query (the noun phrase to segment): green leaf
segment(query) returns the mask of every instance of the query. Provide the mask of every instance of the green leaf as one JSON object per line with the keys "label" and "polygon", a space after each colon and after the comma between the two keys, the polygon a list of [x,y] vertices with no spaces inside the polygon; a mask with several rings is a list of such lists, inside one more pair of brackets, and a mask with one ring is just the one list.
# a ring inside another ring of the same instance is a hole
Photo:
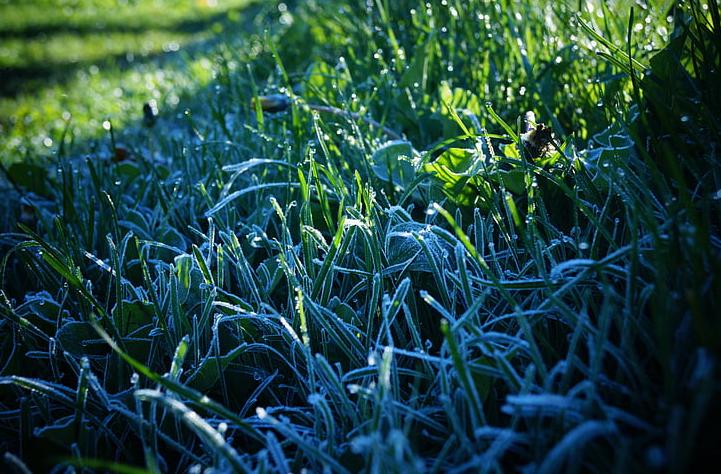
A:
{"label": "green leaf", "polygon": [[347,304],[341,301],[338,297],[334,296],[329,303],[329,308],[339,317],[345,322],[349,324],[353,324],[357,316],[355,311]]}
{"label": "green leaf", "polygon": [[50,196],[47,184],[47,171],[46,167],[41,166],[25,162],[20,162],[11,164],[7,171],[8,176],[13,183],[37,194],[45,196]]}
{"label": "green leaf", "polygon": [[60,327],[56,334],[56,338],[63,350],[77,357],[85,356],[92,357],[104,357],[108,352],[108,347],[103,341],[99,339],[97,333],[91,324],[85,322],[75,321],[67,323]]}
{"label": "green leaf", "polygon": [[[476,117],[480,116],[482,108],[480,99],[476,95],[469,91],[459,88],[455,88],[451,89],[450,85],[444,81],[439,88],[439,101],[436,107],[436,115],[441,121],[443,129],[443,136],[447,137],[463,135],[467,135],[467,127],[460,121],[460,117],[464,112],[472,114]],[[457,111],[462,111],[460,115]]]}
{"label": "green leaf", "polygon": [[186,291],[190,288],[191,282],[191,271],[193,268],[193,260],[191,256],[187,254],[183,254],[176,257],[174,263],[179,282]]}
{"label": "green leaf", "polygon": [[158,248],[158,258],[165,261],[172,261],[178,253],[186,251],[188,242],[186,240],[176,229],[169,226],[163,226],[156,232],[158,242],[162,242],[164,246]]}
{"label": "green leaf", "polygon": [[422,47],[417,48],[410,64],[401,77],[398,85],[402,88],[410,87],[415,89],[416,85],[424,86],[426,82],[428,73],[428,65],[432,58],[434,34],[432,32],[425,42]]}
{"label": "green leaf", "polygon": [[519,169],[514,169],[510,170],[499,170],[489,175],[490,179],[499,184],[503,184],[506,189],[516,194],[523,194],[525,191],[525,173]]}
{"label": "green leaf", "polygon": [[224,371],[235,359],[245,352],[248,345],[244,343],[220,357],[207,357],[201,361],[200,366],[191,374],[186,383],[191,387],[201,392],[205,392],[209,390],[216,384],[220,377],[220,370]]}
{"label": "green leaf", "polygon": [[493,191],[492,187],[478,174],[479,163],[476,162],[474,151],[460,148],[451,148],[443,152],[434,162],[423,165],[423,171],[432,173],[437,182],[441,185],[442,192],[454,203],[465,206],[480,205],[491,198]]}
{"label": "green leaf", "polygon": [[126,182],[130,182],[137,178],[142,173],[140,169],[137,164],[127,161],[125,161],[115,166],[115,172],[116,176],[123,178]]}
{"label": "green leaf", "polygon": [[452,248],[432,231],[431,227],[422,223],[412,222],[405,222],[392,227],[386,238],[386,255],[390,267],[397,266],[395,270],[400,271],[406,268],[411,271],[432,272],[432,268],[427,255],[423,252],[422,248],[415,235],[423,238],[433,257],[439,260],[451,254]]}
{"label": "green leaf", "polygon": [[169,374],[172,379],[177,381],[182,371],[182,367],[186,357],[188,349],[190,338],[187,334],[181,340],[176,348],[173,359],[171,364],[171,368]]}
{"label": "green leaf", "polygon": [[387,142],[375,151],[372,157],[373,169],[374,173],[382,180],[404,188],[412,181],[415,176],[415,169],[412,163],[413,155],[413,149],[411,144],[406,141],[399,140]]}
{"label": "green leaf", "polygon": [[113,310],[113,319],[118,322],[120,331],[122,336],[127,336],[142,327],[151,324],[153,320],[153,305],[149,302],[142,302],[138,300],[124,300],[122,306],[122,314],[116,314],[117,310],[120,306],[115,306]]}
{"label": "green leaf", "polygon": [[306,89],[304,96],[307,100],[316,99],[325,100],[331,102],[335,102],[338,91],[344,91],[348,84],[347,79],[341,76],[335,68],[322,61],[316,61],[307,69],[304,87]]}
{"label": "green leaf", "polygon": [[192,248],[193,256],[204,278],[206,284],[213,285],[214,287],[214,280],[212,275],[208,267],[202,254],[197,246],[193,244]]}
{"label": "green leaf", "polygon": [[456,109],[466,110],[475,115],[480,116],[482,108],[480,99],[472,92],[459,88],[451,88],[447,81],[443,81],[440,86],[439,91],[441,102],[440,113],[447,116],[448,111],[444,111],[445,107],[441,104],[446,104]]}

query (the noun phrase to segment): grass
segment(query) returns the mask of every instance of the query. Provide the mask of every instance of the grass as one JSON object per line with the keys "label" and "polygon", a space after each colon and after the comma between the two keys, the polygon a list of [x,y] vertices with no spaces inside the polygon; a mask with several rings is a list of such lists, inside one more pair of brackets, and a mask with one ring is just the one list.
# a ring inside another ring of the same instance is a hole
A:
{"label": "grass", "polygon": [[[5,166],[8,183],[1,241],[0,438],[8,466],[41,470],[62,464],[118,472],[160,472],[212,468],[222,472],[379,472],[469,472],[542,471],[641,472],[702,470],[717,459],[719,374],[721,273],[719,128],[721,22],[718,3],[649,1],[643,9],[620,2],[443,1],[314,1],[259,11],[268,30],[234,34],[177,67],[181,76],[205,59],[212,72],[201,85],[188,78],[188,93],[175,112],[168,105],[154,127],[107,125],[104,135],[87,141],[57,137],[45,165],[25,161]],[[527,110],[556,132],[554,138],[521,120]]]}
{"label": "grass", "polygon": [[37,0],[20,4],[0,3],[0,73],[4,78],[0,90],[0,161],[39,161],[53,149],[53,143],[67,130],[79,141],[88,141],[103,133],[101,123],[110,118],[118,127],[138,123],[144,102],[154,100],[161,110],[177,108],[182,98],[207,85],[213,77],[208,53],[231,32],[244,28],[247,17],[243,12],[252,2],[245,0],[227,0],[220,2],[182,2],[155,1],[133,2],[103,1],[66,2]]}

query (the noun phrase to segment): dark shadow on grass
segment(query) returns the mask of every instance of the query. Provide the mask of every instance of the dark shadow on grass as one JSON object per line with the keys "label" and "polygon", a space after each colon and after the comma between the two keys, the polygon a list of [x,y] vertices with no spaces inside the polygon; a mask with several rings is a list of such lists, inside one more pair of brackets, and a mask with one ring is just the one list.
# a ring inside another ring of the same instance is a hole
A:
{"label": "dark shadow on grass", "polygon": [[0,84],[0,97],[12,98],[20,94],[32,94],[50,86],[67,84],[80,70],[85,70],[93,65],[97,66],[101,71],[109,67],[115,67],[122,71],[130,69],[140,64],[154,62],[159,65],[172,60],[180,54],[192,54],[218,43],[216,38],[192,41],[184,45],[177,51],[170,52],[158,51],[142,55],[133,52],[135,60],[128,60],[128,52],[109,55],[101,59],[79,61],[68,63],[48,63],[19,68],[0,68],[0,74],[4,79]]}

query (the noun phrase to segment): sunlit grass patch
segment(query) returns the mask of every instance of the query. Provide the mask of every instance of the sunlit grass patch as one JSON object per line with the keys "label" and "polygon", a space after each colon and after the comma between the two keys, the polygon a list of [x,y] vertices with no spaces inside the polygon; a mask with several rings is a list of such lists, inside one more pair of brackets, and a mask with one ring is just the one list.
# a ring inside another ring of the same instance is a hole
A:
{"label": "sunlit grass patch", "polygon": [[104,133],[99,126],[109,118],[118,128],[141,123],[143,103],[154,100],[165,114],[174,114],[181,98],[190,96],[200,88],[207,86],[212,78],[212,62],[204,56],[196,59],[183,58],[160,65],[153,63],[145,64],[141,62],[126,69],[111,65],[102,69],[92,66],[77,72],[72,79],[61,85],[52,85],[35,93],[11,98],[0,98],[0,114],[4,135],[0,142],[0,150],[6,162],[28,159],[41,161],[57,150],[58,142],[67,128],[70,134],[65,138],[80,141],[92,139]]}
{"label": "sunlit grass patch", "polygon": [[182,2],[170,0],[31,0],[20,2],[6,0],[0,3],[0,31],[3,35],[28,36],[43,34],[48,35],[58,31],[84,32],[89,31],[142,31],[162,29],[188,29],[188,25],[205,22],[229,11],[248,4],[250,0],[219,0],[215,1],[197,0]]}
{"label": "sunlit grass patch", "polygon": [[[137,56],[139,60],[148,55],[175,51],[192,39],[202,39],[208,35],[195,35],[182,32],[151,30],[141,34],[124,32],[100,32],[83,34],[69,33],[61,33],[42,38],[19,38],[3,39],[0,49],[0,68],[13,69],[25,69],[32,73],[33,68],[48,70],[66,65],[85,64],[109,59],[122,61]],[[32,75],[26,79],[33,80]]]}
{"label": "sunlit grass patch", "polygon": [[181,97],[207,85],[211,78],[210,63],[213,49],[219,44],[216,37],[226,30],[240,27],[245,19],[242,8],[253,2],[239,1],[185,3],[169,2],[114,2],[28,3],[17,7],[6,5],[0,7],[7,13],[0,25],[0,66],[6,79],[3,85],[4,97],[0,97],[0,152],[3,162],[41,159],[57,149],[57,142],[66,130],[70,133],[66,138],[79,142],[101,135],[100,124],[109,118],[119,127],[137,122],[144,102],[152,100],[159,103],[165,113],[177,107]]}

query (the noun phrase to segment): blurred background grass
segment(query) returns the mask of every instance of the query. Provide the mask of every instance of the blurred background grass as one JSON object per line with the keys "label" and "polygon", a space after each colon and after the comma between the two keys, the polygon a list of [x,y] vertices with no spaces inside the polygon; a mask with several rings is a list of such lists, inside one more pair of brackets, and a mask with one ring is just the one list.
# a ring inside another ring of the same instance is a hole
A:
{"label": "blurred background grass", "polygon": [[100,133],[103,121],[110,118],[116,126],[130,123],[140,118],[143,103],[155,100],[160,107],[177,106],[183,96],[208,84],[212,78],[211,66],[206,53],[228,33],[243,28],[246,10],[254,0],[198,0],[183,2],[164,0],[32,0],[28,1],[4,0],[0,2],[0,146],[0,161],[6,163],[22,160],[34,160],[50,151],[66,128],[77,138],[88,139]]}

